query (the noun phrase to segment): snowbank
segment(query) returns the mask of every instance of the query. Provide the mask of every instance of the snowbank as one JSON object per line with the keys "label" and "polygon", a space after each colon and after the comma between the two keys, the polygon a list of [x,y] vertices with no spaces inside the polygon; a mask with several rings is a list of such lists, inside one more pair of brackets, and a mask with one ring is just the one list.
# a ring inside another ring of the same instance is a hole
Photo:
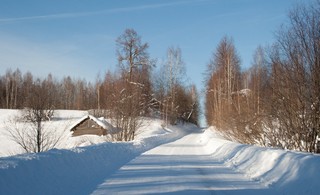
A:
{"label": "snowbank", "polygon": [[281,194],[319,194],[320,192],[319,188],[320,178],[320,157],[319,155],[289,151],[246,145],[239,144],[219,138],[216,133],[211,130],[206,130],[203,135],[203,142],[205,142],[207,150],[209,151],[214,158],[218,158],[228,166],[233,168],[235,170],[243,173],[253,180],[258,181],[270,188],[274,189]]}
{"label": "snowbank", "polygon": [[[69,128],[71,124],[78,120],[82,117],[88,114],[87,111],[69,110],[55,110],[54,117],[51,121],[47,121],[43,122],[43,131],[47,132],[51,132],[58,137],[61,137],[60,143],[57,147],[61,149],[64,148],[73,148],[84,138],[80,137],[76,138],[72,137],[72,132],[70,132]],[[11,140],[8,130],[10,126],[14,126],[16,122],[18,126],[26,124],[20,124],[16,121],[17,117],[21,114],[19,110],[7,109],[0,109],[0,157],[10,156],[25,153],[25,151],[15,142]],[[98,136],[92,140],[88,138],[91,142],[97,143],[99,138]],[[99,142],[102,142],[101,137]]]}
{"label": "snowbank", "polygon": [[158,145],[175,140],[185,135],[184,127],[169,129],[162,129],[160,121],[153,121],[149,128],[145,126],[141,133],[139,140],[130,142],[105,143],[96,145],[71,149],[51,150],[47,152],[36,154],[27,154],[4,158],[0,158],[0,194],[76,194],[88,194],[94,190],[96,186],[102,182],[105,178],[123,165],[142,153]]}

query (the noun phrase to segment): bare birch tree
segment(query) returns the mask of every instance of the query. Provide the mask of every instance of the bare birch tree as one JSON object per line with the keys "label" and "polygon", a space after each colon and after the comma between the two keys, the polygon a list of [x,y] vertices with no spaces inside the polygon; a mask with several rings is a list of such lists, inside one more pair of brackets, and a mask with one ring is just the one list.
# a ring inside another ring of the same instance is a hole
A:
{"label": "bare birch tree", "polygon": [[118,66],[121,73],[121,81],[120,81],[122,88],[115,94],[118,98],[117,102],[119,106],[118,108],[114,109],[117,120],[118,128],[123,129],[121,139],[126,141],[135,139],[136,129],[140,126],[139,117],[143,115],[148,108],[149,101],[151,98],[152,91],[151,90],[150,71],[153,64],[152,59],[151,61],[147,50],[149,46],[147,43],[142,43],[140,37],[134,29],[126,29],[124,33],[116,39],[117,47]]}
{"label": "bare birch tree", "polygon": [[53,107],[52,101],[50,101],[50,94],[49,89],[45,82],[40,82],[42,81],[38,80],[33,84],[29,95],[27,98],[27,107],[21,111],[18,121],[13,122],[8,125],[9,134],[13,141],[20,145],[26,152],[40,152],[48,150],[56,146],[62,136],[58,136],[54,133],[43,130],[43,122],[48,120],[52,117],[54,112]]}
{"label": "bare birch tree", "polygon": [[235,125],[235,121],[232,115],[234,111],[239,112],[238,106],[240,105],[235,103],[232,97],[233,94],[240,89],[240,59],[237,53],[232,38],[224,37],[220,42],[216,50],[213,54],[212,58],[208,66],[209,71],[209,75],[207,79],[206,100],[206,106],[207,120],[208,124],[217,126],[219,128],[233,129]]}
{"label": "bare birch tree", "polygon": [[307,5],[300,5],[293,9],[289,14],[289,24],[285,26],[278,32],[276,45],[270,56],[273,69],[272,74],[273,78],[274,106],[278,107],[274,112],[274,116],[279,120],[279,130],[283,134],[285,139],[282,144],[285,148],[311,152],[315,152],[315,148],[316,138],[320,131],[320,39],[320,1],[315,1]]}

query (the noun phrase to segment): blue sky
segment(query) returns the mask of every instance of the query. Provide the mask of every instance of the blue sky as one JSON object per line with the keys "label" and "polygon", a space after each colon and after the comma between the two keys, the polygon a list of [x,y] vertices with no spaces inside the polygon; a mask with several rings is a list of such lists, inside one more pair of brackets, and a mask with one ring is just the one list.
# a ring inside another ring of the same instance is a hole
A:
{"label": "blue sky", "polygon": [[157,58],[159,63],[165,59],[167,47],[178,46],[182,49],[182,56],[186,65],[187,73],[190,82],[196,83],[199,89],[203,88],[202,83],[207,64],[221,39],[225,35],[232,37],[242,61],[243,70],[250,66],[254,50],[260,45],[272,44],[274,37],[274,33],[280,25],[286,21],[288,10],[298,1],[294,0],[153,0],[71,0],[0,0],[0,71],[3,75],[8,68],[14,69],[18,68],[24,72],[29,71],[38,76],[45,76],[50,73],[59,78],[68,75],[74,78],[84,78],[90,81],[94,81],[98,73],[102,76],[107,69],[114,70],[116,65],[115,40],[126,28],[134,28],[142,38],[142,42],[148,42],[150,46],[149,51],[152,58]]}

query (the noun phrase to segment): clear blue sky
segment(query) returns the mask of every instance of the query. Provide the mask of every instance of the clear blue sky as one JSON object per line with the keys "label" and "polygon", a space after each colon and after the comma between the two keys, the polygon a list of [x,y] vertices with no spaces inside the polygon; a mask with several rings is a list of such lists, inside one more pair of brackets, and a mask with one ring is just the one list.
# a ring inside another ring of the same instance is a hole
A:
{"label": "clear blue sky", "polygon": [[7,68],[18,68],[24,72],[29,71],[38,76],[46,76],[49,72],[60,78],[65,75],[69,75],[75,78],[84,78],[90,81],[94,81],[98,73],[102,74],[109,69],[114,70],[116,64],[115,45],[115,39],[127,28],[134,28],[142,38],[143,42],[148,42],[150,46],[149,51],[152,58],[157,58],[159,62],[165,58],[167,48],[171,46],[180,46],[190,82],[196,83],[198,90],[202,88],[203,75],[210,58],[218,43],[224,35],[233,37],[235,45],[242,60],[242,65],[244,69],[250,66],[254,50],[260,45],[272,44],[274,37],[274,33],[281,24],[286,22],[288,11],[298,0],[157,0],[19,0],[0,0],[0,73],[4,74]]}

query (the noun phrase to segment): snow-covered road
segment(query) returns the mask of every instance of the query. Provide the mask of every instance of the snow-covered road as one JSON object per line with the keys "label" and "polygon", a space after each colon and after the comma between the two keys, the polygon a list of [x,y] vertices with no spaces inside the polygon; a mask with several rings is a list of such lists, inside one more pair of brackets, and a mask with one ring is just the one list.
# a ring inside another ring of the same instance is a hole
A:
{"label": "snow-covered road", "polygon": [[97,187],[93,194],[151,194],[155,193],[194,194],[260,194],[264,192],[270,193],[270,189],[268,189],[257,181],[252,181],[244,175],[232,169],[216,158],[207,148],[202,132],[194,132],[179,139],[173,142],[159,146],[142,154],[122,167]]}

